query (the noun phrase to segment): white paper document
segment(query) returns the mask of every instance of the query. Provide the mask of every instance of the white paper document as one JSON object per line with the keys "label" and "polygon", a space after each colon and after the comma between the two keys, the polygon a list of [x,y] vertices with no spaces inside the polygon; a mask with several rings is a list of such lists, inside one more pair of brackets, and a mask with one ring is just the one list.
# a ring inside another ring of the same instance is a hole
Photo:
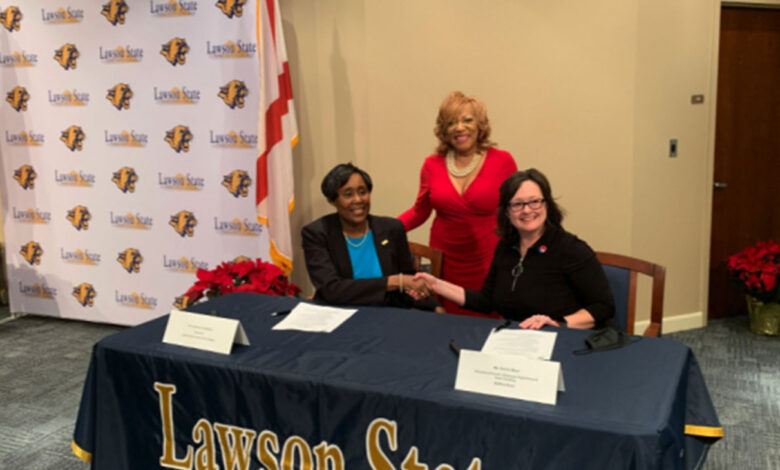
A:
{"label": "white paper document", "polygon": [[239,320],[181,311],[174,309],[170,313],[162,342],[229,355],[234,343],[245,345],[251,344]]}
{"label": "white paper document", "polygon": [[300,302],[283,320],[275,325],[272,330],[298,330],[312,332],[331,332],[352,316],[358,309],[346,309],[321,306],[304,302]]}
{"label": "white paper document", "polygon": [[549,332],[532,330],[510,329],[502,329],[500,330],[491,332],[481,350],[483,352],[487,353],[520,355],[532,358],[550,360],[557,336],[557,332]]}
{"label": "white paper document", "polygon": [[564,391],[563,378],[559,362],[532,359],[527,357],[512,355],[493,354],[469,350],[461,350],[459,360],[455,385],[455,389],[555,405],[557,397],[557,391]]}

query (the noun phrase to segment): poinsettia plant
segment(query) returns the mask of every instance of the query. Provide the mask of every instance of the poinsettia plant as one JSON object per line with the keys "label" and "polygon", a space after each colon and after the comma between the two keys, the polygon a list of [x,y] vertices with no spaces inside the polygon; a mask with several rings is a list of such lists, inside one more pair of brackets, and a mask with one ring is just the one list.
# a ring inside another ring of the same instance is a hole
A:
{"label": "poinsettia plant", "polygon": [[727,258],[727,264],[729,271],[738,283],[742,285],[747,294],[765,303],[780,301],[780,289],[778,285],[778,278],[780,274],[780,244],[772,241],[760,242],[747,247],[741,251]]}
{"label": "poinsettia plant", "polygon": [[295,296],[302,290],[295,284],[290,282],[282,270],[277,266],[259,259],[254,261],[245,258],[231,262],[224,262],[212,270],[199,269],[196,274],[198,280],[188,290],[184,295],[178,298],[176,303],[182,308],[192,305],[205,296],[209,299],[222,295],[237,292],[243,292],[282,296]]}

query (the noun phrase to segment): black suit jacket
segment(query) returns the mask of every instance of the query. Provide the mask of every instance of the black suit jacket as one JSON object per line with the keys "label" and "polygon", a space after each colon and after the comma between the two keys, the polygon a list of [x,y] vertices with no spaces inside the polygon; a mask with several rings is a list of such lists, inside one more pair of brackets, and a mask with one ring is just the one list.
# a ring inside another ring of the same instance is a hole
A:
{"label": "black suit jacket", "polygon": [[[405,230],[402,223],[398,219],[368,215],[368,222],[373,234],[376,251],[383,277],[368,279],[353,279],[353,272],[346,242],[338,215],[334,213],[323,217],[305,226],[302,230],[302,242],[306,264],[309,276],[316,289],[314,299],[337,305],[387,305],[408,308],[415,306],[415,302],[410,296],[397,292],[387,292],[387,276],[399,273],[414,275],[414,270]],[[432,309],[438,304],[430,298],[416,306],[428,309]]]}

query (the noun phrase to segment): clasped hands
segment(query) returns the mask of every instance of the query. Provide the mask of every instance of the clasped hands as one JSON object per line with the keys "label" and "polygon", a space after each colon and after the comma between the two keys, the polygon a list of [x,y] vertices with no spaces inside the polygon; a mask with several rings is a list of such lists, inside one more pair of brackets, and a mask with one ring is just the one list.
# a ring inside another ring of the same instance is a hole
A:
{"label": "clasped hands", "polygon": [[419,273],[413,277],[404,277],[403,286],[405,292],[416,300],[425,299],[433,293],[433,289],[431,287],[423,278],[419,277]]}

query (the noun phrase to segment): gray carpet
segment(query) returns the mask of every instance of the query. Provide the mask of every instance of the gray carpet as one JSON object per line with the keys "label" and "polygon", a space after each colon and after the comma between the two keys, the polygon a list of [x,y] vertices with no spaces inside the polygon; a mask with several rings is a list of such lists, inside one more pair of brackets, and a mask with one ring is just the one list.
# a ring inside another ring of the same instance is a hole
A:
{"label": "gray carpet", "polygon": [[[104,336],[122,329],[119,327],[30,316],[3,321],[8,309],[0,308],[0,436],[0,469],[51,470],[87,470],[89,465],[76,458],[70,451],[70,443],[84,378],[93,344]],[[688,344],[697,356],[727,436],[711,448],[704,470],[754,470],[780,469],[780,338],[758,337],[749,332],[746,317],[713,321],[705,328],[666,335]]]}
{"label": "gray carpet", "polygon": [[39,317],[27,316],[0,323],[0,424],[0,469],[15,470],[84,470],[90,467],[71,453],[70,444],[84,380],[93,344],[105,336],[120,330],[119,327]]}
{"label": "gray carpet", "polygon": [[725,438],[713,445],[704,468],[722,470],[771,470],[780,469],[780,337],[769,337],[755,335],[749,331],[748,318],[743,316],[712,321],[704,328],[669,334],[664,336],[679,340],[691,347],[698,360],[725,433]]}

